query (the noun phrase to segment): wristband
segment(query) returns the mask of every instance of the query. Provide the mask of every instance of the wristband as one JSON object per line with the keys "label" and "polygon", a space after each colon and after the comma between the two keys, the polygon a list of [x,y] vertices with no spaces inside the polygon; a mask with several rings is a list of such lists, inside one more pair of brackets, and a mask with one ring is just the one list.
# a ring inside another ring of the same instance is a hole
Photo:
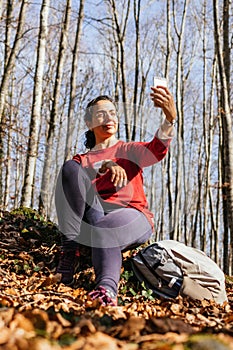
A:
{"label": "wristband", "polygon": [[172,122],[168,121],[165,117],[164,123],[168,126],[174,126],[176,122],[175,118],[174,120],[173,118]]}

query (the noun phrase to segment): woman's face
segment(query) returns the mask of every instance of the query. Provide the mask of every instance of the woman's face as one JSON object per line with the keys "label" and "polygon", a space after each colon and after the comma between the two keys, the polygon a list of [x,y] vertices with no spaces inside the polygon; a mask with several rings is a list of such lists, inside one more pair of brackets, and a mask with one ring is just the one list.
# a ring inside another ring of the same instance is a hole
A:
{"label": "woman's face", "polygon": [[90,129],[92,129],[96,137],[96,139],[101,138],[105,138],[109,137],[113,135],[117,132],[118,126],[118,120],[116,112],[116,109],[113,103],[107,100],[100,100],[93,106],[92,111],[92,120],[87,124]]}

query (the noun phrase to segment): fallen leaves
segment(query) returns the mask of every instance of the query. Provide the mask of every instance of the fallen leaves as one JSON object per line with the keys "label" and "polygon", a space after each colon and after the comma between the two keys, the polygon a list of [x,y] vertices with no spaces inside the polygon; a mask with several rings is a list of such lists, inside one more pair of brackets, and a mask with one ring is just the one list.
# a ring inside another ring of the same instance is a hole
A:
{"label": "fallen leaves", "polygon": [[[165,350],[204,349],[215,348],[220,350],[233,349],[233,295],[231,278],[227,283],[227,288],[229,303],[219,306],[212,301],[194,301],[179,297],[174,300],[155,299],[140,286],[133,281],[131,272],[127,270],[127,255],[119,289],[119,307],[102,306],[97,302],[88,301],[87,295],[94,285],[94,272],[88,257],[83,259],[82,271],[76,275],[77,279],[74,289],[58,283],[60,276],[55,274],[59,251],[59,242],[56,228],[51,224],[47,224],[34,211],[29,216],[20,214],[2,213],[0,221],[0,348],[4,350],[76,350],[83,349],[112,350],[119,349],[123,350],[158,349]],[[203,333],[207,334],[205,338],[196,338]],[[84,255],[89,255],[88,249]]]}

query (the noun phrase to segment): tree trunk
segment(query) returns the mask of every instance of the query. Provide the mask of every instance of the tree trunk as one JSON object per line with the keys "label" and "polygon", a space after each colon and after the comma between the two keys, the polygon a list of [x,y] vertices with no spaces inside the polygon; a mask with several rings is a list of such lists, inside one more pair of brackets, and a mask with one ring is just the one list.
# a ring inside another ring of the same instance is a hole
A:
{"label": "tree trunk", "polygon": [[47,141],[45,153],[45,160],[42,177],[42,181],[40,195],[39,206],[39,210],[43,211],[47,216],[49,211],[51,192],[51,182],[50,175],[54,168],[53,154],[53,150],[54,140],[56,139],[57,129],[56,129],[58,118],[58,111],[60,96],[61,86],[62,82],[63,70],[67,45],[67,39],[70,21],[71,7],[71,0],[67,0],[65,14],[64,23],[62,27],[61,34],[58,56],[57,68],[54,88],[53,95],[53,100],[51,112],[47,137]]}
{"label": "tree trunk", "polygon": [[[202,165],[201,159],[201,155],[198,160],[198,164],[197,169],[198,172],[197,177],[197,184],[198,184],[197,188],[196,203],[194,212],[195,212],[194,217],[193,230],[192,228],[191,246],[193,247],[197,247],[197,235],[198,229],[197,231],[198,223],[201,229],[201,222],[198,222],[200,217],[200,213],[201,195],[202,184],[201,169],[201,163]],[[198,155],[199,154],[201,154],[201,142],[200,142],[197,148]]]}
{"label": "tree trunk", "polygon": [[73,135],[74,113],[75,104],[76,88],[77,72],[79,53],[79,48],[81,35],[82,27],[84,16],[84,1],[86,0],[80,0],[79,9],[78,19],[76,31],[75,43],[73,53],[73,57],[71,74],[70,91],[70,97],[68,111],[68,119],[67,132],[66,141],[65,160],[68,160],[71,156],[72,143]]}
{"label": "tree trunk", "polygon": [[136,132],[139,122],[139,111],[137,106],[138,102],[138,92],[139,72],[139,64],[140,44],[140,12],[141,0],[138,0],[138,4],[136,0],[134,0],[134,12],[135,32],[135,37],[136,35],[135,42],[135,67],[134,86],[133,107],[133,120],[132,133],[131,140],[134,141],[136,140]]}
{"label": "tree trunk", "polygon": [[[180,214],[181,199],[182,187],[183,168],[182,164],[183,160],[183,153],[184,139],[183,141],[184,133],[184,128],[182,94],[182,49],[184,37],[184,30],[188,4],[189,0],[184,0],[183,11],[180,31],[176,28],[178,39],[177,60],[176,77],[176,104],[178,117],[177,124],[177,167],[176,176],[175,199],[175,204],[173,220],[174,222],[174,228],[173,239],[180,240],[180,230],[179,226]],[[175,17],[174,8],[174,0],[173,1],[173,14]]]}
{"label": "tree trunk", "polygon": [[124,44],[126,32],[127,25],[129,17],[130,4],[130,0],[127,0],[126,11],[125,17],[122,21],[122,29],[119,23],[119,20],[116,7],[116,0],[108,0],[111,9],[112,15],[113,27],[115,32],[116,44],[118,48],[119,52],[119,64],[121,77],[121,81],[122,99],[124,112],[125,124],[125,130],[126,140],[130,140],[130,122],[127,109],[128,103],[128,98],[126,77],[125,60],[125,49]]}
{"label": "tree trunk", "polygon": [[14,95],[14,81],[15,83],[14,77],[12,80],[10,94],[10,99],[9,103],[10,107],[10,113],[9,126],[7,129],[7,155],[5,165],[6,166],[5,183],[4,197],[3,206],[6,211],[9,207],[10,201],[10,191],[12,188],[11,184],[12,174],[13,163],[12,154],[14,153],[12,145],[12,133],[13,135],[12,124],[13,126],[15,121],[14,118],[14,113],[13,102],[12,98]]}
{"label": "tree trunk", "polygon": [[[220,23],[218,9],[218,0],[213,0],[214,18],[214,28],[215,44],[218,61],[219,74],[221,90],[221,98],[220,115],[222,120],[223,132],[223,150],[222,154],[223,176],[223,202],[225,213],[225,230],[224,239],[228,240],[228,234],[230,234],[230,246],[229,257],[232,257],[233,239],[233,140],[231,115],[229,102],[230,98],[228,87],[229,85],[227,80],[230,67],[225,65],[226,61],[230,66],[230,61],[225,59],[224,61],[224,55],[227,55],[229,44],[229,33],[225,32],[227,26],[225,23],[224,28],[223,37],[221,41],[220,28]],[[229,21],[229,5],[229,1],[224,1],[224,21]],[[233,267],[231,263],[225,260],[224,267],[224,272],[232,274]],[[228,242],[224,242],[225,247]],[[223,44],[227,46],[226,49]],[[226,11],[227,7],[228,11]]]}
{"label": "tree trunk", "polygon": [[7,89],[11,71],[14,67],[17,53],[19,49],[20,43],[22,39],[23,35],[23,29],[25,20],[25,16],[28,3],[28,0],[22,0],[19,16],[17,29],[14,41],[13,46],[8,57],[7,63],[4,69],[3,75],[0,87],[0,124],[2,120],[2,115],[4,107],[5,99],[7,95]]}
{"label": "tree trunk", "polygon": [[26,162],[26,166],[24,179],[24,183],[22,191],[21,206],[32,207],[32,196],[33,190],[34,176],[36,165],[38,146],[38,140],[41,118],[42,95],[43,87],[43,74],[45,62],[46,45],[47,31],[48,30],[47,25],[49,10],[50,0],[43,0],[40,15],[40,26],[39,39],[37,53],[37,60],[35,74],[33,96],[33,102],[30,129],[28,149],[27,157]]}
{"label": "tree trunk", "polygon": [[[167,179],[168,201],[169,224],[168,228],[169,236],[172,240],[173,236],[173,197],[172,199],[173,193],[173,178],[172,173],[173,175],[172,166],[173,154],[173,150],[170,149],[170,150],[167,157]],[[166,21],[166,51],[165,72],[165,76],[168,81],[169,72],[170,70],[171,50],[171,15],[170,4],[171,0],[167,0],[166,7],[167,20]]]}
{"label": "tree trunk", "polygon": [[26,9],[28,4],[28,0],[23,0],[20,8],[17,28],[16,33],[11,51],[10,48],[10,28],[9,26],[11,19],[10,17],[12,12],[12,3],[8,0],[7,13],[6,29],[5,40],[5,56],[4,69],[2,78],[0,86],[0,206],[3,198],[3,182],[2,163],[4,158],[3,143],[4,135],[5,133],[6,121],[4,113],[5,100],[8,95],[8,86],[12,71],[15,65],[16,57],[19,50],[20,45],[23,35],[23,30],[25,19]]}
{"label": "tree trunk", "polygon": [[[7,125],[7,121],[6,114],[4,111],[2,114],[2,118],[1,123],[3,128],[2,129],[1,135],[2,142],[6,135],[7,133],[7,152],[5,164],[4,168],[6,169],[5,176],[5,188],[3,191],[3,205],[4,209],[6,209],[8,205],[9,197],[10,183],[10,179],[11,171],[10,172],[11,164],[11,141],[10,143],[11,135],[11,125],[8,129]],[[13,6],[13,2],[12,0],[8,0],[7,3],[6,25],[5,32],[5,41],[4,46],[5,50],[4,61],[4,69],[6,68],[10,53],[11,30],[11,25]],[[0,176],[3,180],[2,166],[0,170],[1,174]],[[8,105],[13,106],[12,101]],[[10,118],[11,119],[12,115],[12,111],[11,109]],[[11,124],[11,120],[9,120],[9,125]],[[4,152],[2,148],[2,156]],[[12,77],[12,72],[10,72],[10,73]],[[10,95],[12,98],[12,93]],[[14,81],[14,79],[11,80]]]}
{"label": "tree trunk", "polygon": [[208,204],[209,174],[210,164],[209,143],[208,141],[210,129],[210,124],[207,118],[206,84],[207,63],[206,60],[206,3],[204,0],[203,11],[203,33],[202,37],[203,37],[202,41],[203,61],[203,73],[202,77],[203,93],[203,100],[202,117],[203,127],[204,149],[204,172],[205,184],[203,192],[203,223],[202,240],[203,244],[202,248],[205,252],[206,244],[207,227],[208,217]]}
{"label": "tree trunk", "polygon": [[[219,216],[218,218],[219,208],[219,188],[217,191],[217,198],[215,206],[213,203],[212,194],[212,189],[210,185],[210,178],[209,180],[208,192],[209,198],[209,202],[211,222],[212,230],[213,234],[212,251],[212,255],[214,256],[211,256],[215,261],[218,265],[219,263],[219,247],[218,228]],[[208,152],[210,156],[212,153],[213,147],[213,138],[215,129],[214,126],[214,89],[216,78],[216,69],[217,63],[216,56],[213,61],[212,68],[212,72],[211,76],[213,77],[212,79],[210,92],[210,96],[209,127],[210,131],[209,136],[209,145]],[[210,176],[210,166],[209,168],[209,178]]]}

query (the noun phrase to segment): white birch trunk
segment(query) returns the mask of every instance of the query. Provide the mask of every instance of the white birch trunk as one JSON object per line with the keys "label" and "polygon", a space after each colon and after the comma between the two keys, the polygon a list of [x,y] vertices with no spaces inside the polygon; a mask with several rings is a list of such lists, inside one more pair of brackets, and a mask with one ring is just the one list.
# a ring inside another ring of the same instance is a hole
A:
{"label": "white birch trunk", "polygon": [[[5,181],[4,202],[4,209],[6,210],[11,208],[9,208],[10,200],[10,192],[12,180],[12,171],[11,171],[13,163],[12,156],[12,149],[13,151],[12,142],[12,134],[13,134],[11,125],[14,125],[14,116],[13,105],[13,101],[11,100],[10,103],[10,118],[9,123],[10,127],[8,128],[7,139],[7,153],[6,174]],[[12,80],[11,94],[10,92],[11,99],[13,95],[14,97],[14,77]]]}
{"label": "white birch trunk", "polygon": [[77,73],[78,60],[79,56],[79,47],[81,35],[82,27],[84,16],[84,0],[80,0],[79,11],[76,33],[75,44],[73,52],[74,52],[73,57],[72,66],[71,77],[70,98],[68,112],[68,121],[67,130],[66,141],[65,160],[67,160],[71,157],[72,141],[73,137],[74,121],[74,112],[75,102]]}
{"label": "white birch trunk", "polygon": [[[2,204],[3,198],[3,168],[2,164],[4,157],[4,151],[3,147],[4,137],[4,129],[6,126],[4,110],[6,99],[8,96],[8,91],[9,79],[11,78],[11,74],[14,67],[15,66],[16,56],[19,50],[20,45],[23,35],[23,30],[25,19],[26,10],[28,2],[28,0],[23,0],[21,6],[19,13],[18,21],[18,25],[16,30],[16,34],[14,39],[12,49],[6,48],[9,42],[10,31],[6,27],[5,50],[5,57],[4,68],[2,78],[0,85],[0,204]],[[8,15],[10,16],[11,8],[10,10],[8,6]],[[8,17],[7,24],[10,20]],[[3,11],[0,9],[0,13]]]}
{"label": "white birch trunk", "polygon": [[[179,231],[180,217],[181,195],[182,189],[183,167],[183,122],[184,124],[183,118],[182,93],[182,88],[181,84],[182,80],[182,76],[181,72],[182,68],[182,49],[184,37],[184,33],[187,10],[189,0],[185,0],[183,8],[183,12],[181,26],[180,31],[176,30],[178,34],[178,43],[177,58],[176,81],[176,87],[177,85],[176,94],[176,102],[178,118],[177,125],[177,162],[176,183],[175,204],[173,220],[174,224],[174,228],[173,239],[180,240],[180,229]],[[174,6],[174,0],[173,1],[173,8]]]}
{"label": "white birch trunk", "polygon": [[65,64],[65,57],[67,45],[67,39],[70,22],[71,6],[72,0],[67,0],[64,23],[61,33],[60,46],[58,54],[58,59],[56,76],[54,89],[53,96],[53,103],[50,118],[45,155],[45,161],[43,171],[41,188],[40,195],[40,199],[39,208],[43,208],[43,212],[48,215],[51,199],[50,199],[53,188],[51,182],[51,176],[53,160],[53,150],[54,140],[56,139],[57,131],[58,111],[60,95],[62,81],[64,62]]}
{"label": "white birch trunk", "polygon": [[43,87],[43,75],[45,62],[46,44],[47,30],[48,30],[47,26],[49,10],[50,0],[43,0],[40,16],[40,29],[38,46],[37,55],[37,59],[35,75],[34,84],[33,99],[32,114],[31,116],[30,131],[28,149],[25,174],[24,180],[24,184],[22,192],[21,206],[31,207],[32,203],[32,196],[33,190],[34,176],[36,165],[38,145],[38,140],[41,118],[42,95]]}
{"label": "white birch trunk", "polygon": [[23,0],[21,5],[18,22],[18,25],[14,42],[13,46],[9,55],[9,57],[6,65],[4,71],[0,87],[0,123],[1,123],[3,111],[4,109],[5,100],[8,92],[8,83],[10,78],[10,74],[15,64],[16,56],[19,49],[21,40],[22,40],[23,34],[23,29],[25,20],[25,16],[28,3],[28,0]]}

